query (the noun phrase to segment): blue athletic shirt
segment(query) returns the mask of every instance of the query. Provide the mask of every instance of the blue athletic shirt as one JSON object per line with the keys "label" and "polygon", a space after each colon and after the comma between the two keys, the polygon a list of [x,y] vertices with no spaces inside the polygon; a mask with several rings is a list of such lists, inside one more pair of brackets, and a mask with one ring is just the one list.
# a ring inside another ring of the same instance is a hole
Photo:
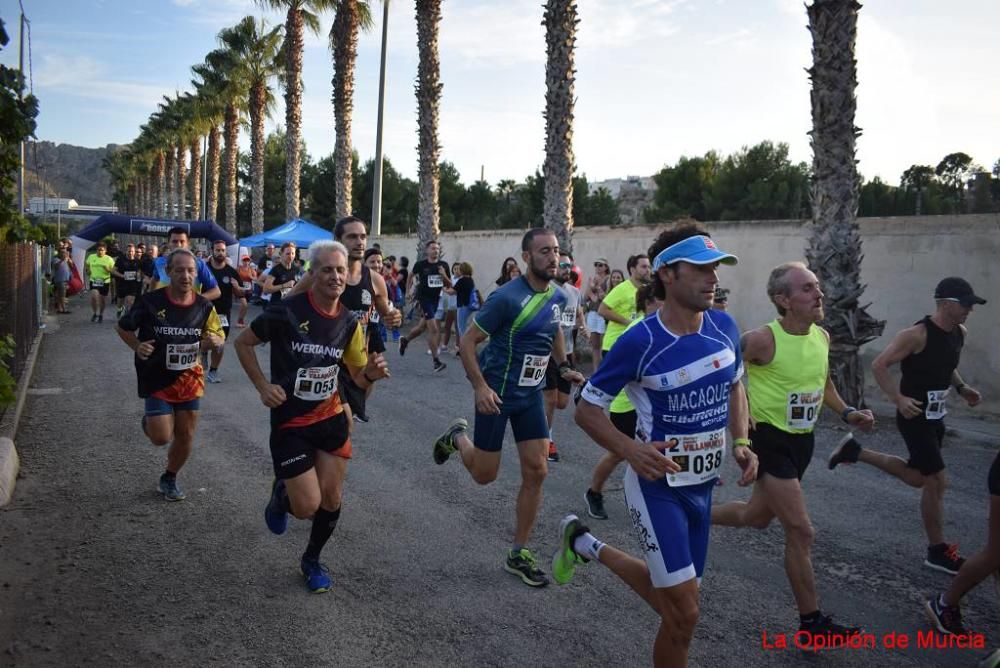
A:
{"label": "blue athletic shirt", "polygon": [[529,398],[541,390],[554,338],[560,327],[562,310],[566,304],[566,294],[549,284],[544,292],[535,292],[523,276],[507,283],[491,293],[475,316],[474,324],[491,339],[479,354],[479,364],[487,382],[503,401]]}
{"label": "blue athletic shirt", "polygon": [[[217,281],[204,260],[195,257],[197,270],[195,288],[197,291],[202,292],[218,287]],[[167,273],[167,256],[158,256],[154,262],[154,268],[158,283],[162,287],[170,284],[170,279]]]}
{"label": "blue athletic shirt", "polygon": [[709,310],[704,312],[700,331],[680,337],[668,331],[655,312],[624,332],[605,355],[601,365],[584,389],[581,397],[590,403],[606,408],[623,388],[637,411],[637,437],[646,442],[669,442],[667,453],[682,467],[681,473],[668,475],[666,479],[671,487],[695,485],[717,477],[723,460],[730,390],[743,374],[738,328],[732,317],[721,311]]}

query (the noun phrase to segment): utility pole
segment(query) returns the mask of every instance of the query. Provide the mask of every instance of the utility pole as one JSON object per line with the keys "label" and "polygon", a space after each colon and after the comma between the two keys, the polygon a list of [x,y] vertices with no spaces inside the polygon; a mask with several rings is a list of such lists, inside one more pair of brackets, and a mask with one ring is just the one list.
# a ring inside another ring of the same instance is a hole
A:
{"label": "utility pole", "polygon": [[[19,165],[17,173],[17,188],[18,192],[17,199],[17,214],[24,215],[25,205],[24,180],[25,176],[25,144],[22,139],[19,143]],[[24,71],[24,28],[26,20],[22,9],[20,16],[19,37],[19,74],[18,97],[19,101],[23,103]]]}
{"label": "utility pole", "polygon": [[374,169],[373,198],[371,222],[372,235],[377,237],[381,235],[381,213],[383,162],[383,124],[385,101],[386,74],[387,32],[390,0],[383,0],[383,18],[378,108],[377,121],[376,152]]}
{"label": "utility pole", "polygon": [[207,214],[206,210],[207,204],[207,168],[208,164],[207,147],[207,134],[203,138],[202,162],[203,162],[201,171],[202,179],[201,188],[202,192],[200,200],[201,206],[200,217],[201,215],[201,220],[207,220]]}

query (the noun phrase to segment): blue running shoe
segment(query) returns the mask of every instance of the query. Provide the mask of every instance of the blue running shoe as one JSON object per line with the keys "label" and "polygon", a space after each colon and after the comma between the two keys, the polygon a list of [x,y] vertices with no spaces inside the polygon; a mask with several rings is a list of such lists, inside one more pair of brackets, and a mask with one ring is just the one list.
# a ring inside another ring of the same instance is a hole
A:
{"label": "blue running shoe", "polygon": [[163,495],[166,500],[171,502],[180,501],[186,498],[186,494],[181,490],[177,484],[176,478],[168,478],[164,473],[159,480],[159,490]]}
{"label": "blue running shoe", "polygon": [[312,593],[324,593],[330,590],[332,583],[327,567],[316,559],[309,559],[303,556],[300,565],[301,571],[306,580],[307,586]]}
{"label": "blue running shoe", "polygon": [[288,524],[288,514],[286,508],[286,493],[284,480],[274,478],[273,484],[269,501],[265,508],[264,515],[266,524],[270,531],[277,535],[281,535],[286,531]]}

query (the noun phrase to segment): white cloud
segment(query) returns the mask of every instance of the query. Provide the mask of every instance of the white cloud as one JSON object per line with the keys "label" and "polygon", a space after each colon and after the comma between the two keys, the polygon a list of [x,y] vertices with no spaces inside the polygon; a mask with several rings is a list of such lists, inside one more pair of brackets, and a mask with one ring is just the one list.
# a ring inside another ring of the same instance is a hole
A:
{"label": "white cloud", "polygon": [[172,93],[173,85],[161,82],[146,82],[128,81],[111,74],[111,69],[101,62],[87,56],[75,55],[71,57],[50,53],[40,55],[34,81],[41,97],[47,90],[65,95],[89,99],[102,99],[125,105],[147,109],[152,112],[164,94]]}

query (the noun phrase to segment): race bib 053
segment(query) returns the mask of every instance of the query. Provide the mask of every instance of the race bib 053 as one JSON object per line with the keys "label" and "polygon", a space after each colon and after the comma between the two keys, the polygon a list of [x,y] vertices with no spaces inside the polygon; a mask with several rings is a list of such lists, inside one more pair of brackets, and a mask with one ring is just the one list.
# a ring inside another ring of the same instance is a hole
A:
{"label": "race bib 053", "polygon": [[338,365],[332,365],[327,367],[300,368],[296,375],[294,396],[300,399],[308,401],[320,401],[330,398],[337,389],[337,383]]}

